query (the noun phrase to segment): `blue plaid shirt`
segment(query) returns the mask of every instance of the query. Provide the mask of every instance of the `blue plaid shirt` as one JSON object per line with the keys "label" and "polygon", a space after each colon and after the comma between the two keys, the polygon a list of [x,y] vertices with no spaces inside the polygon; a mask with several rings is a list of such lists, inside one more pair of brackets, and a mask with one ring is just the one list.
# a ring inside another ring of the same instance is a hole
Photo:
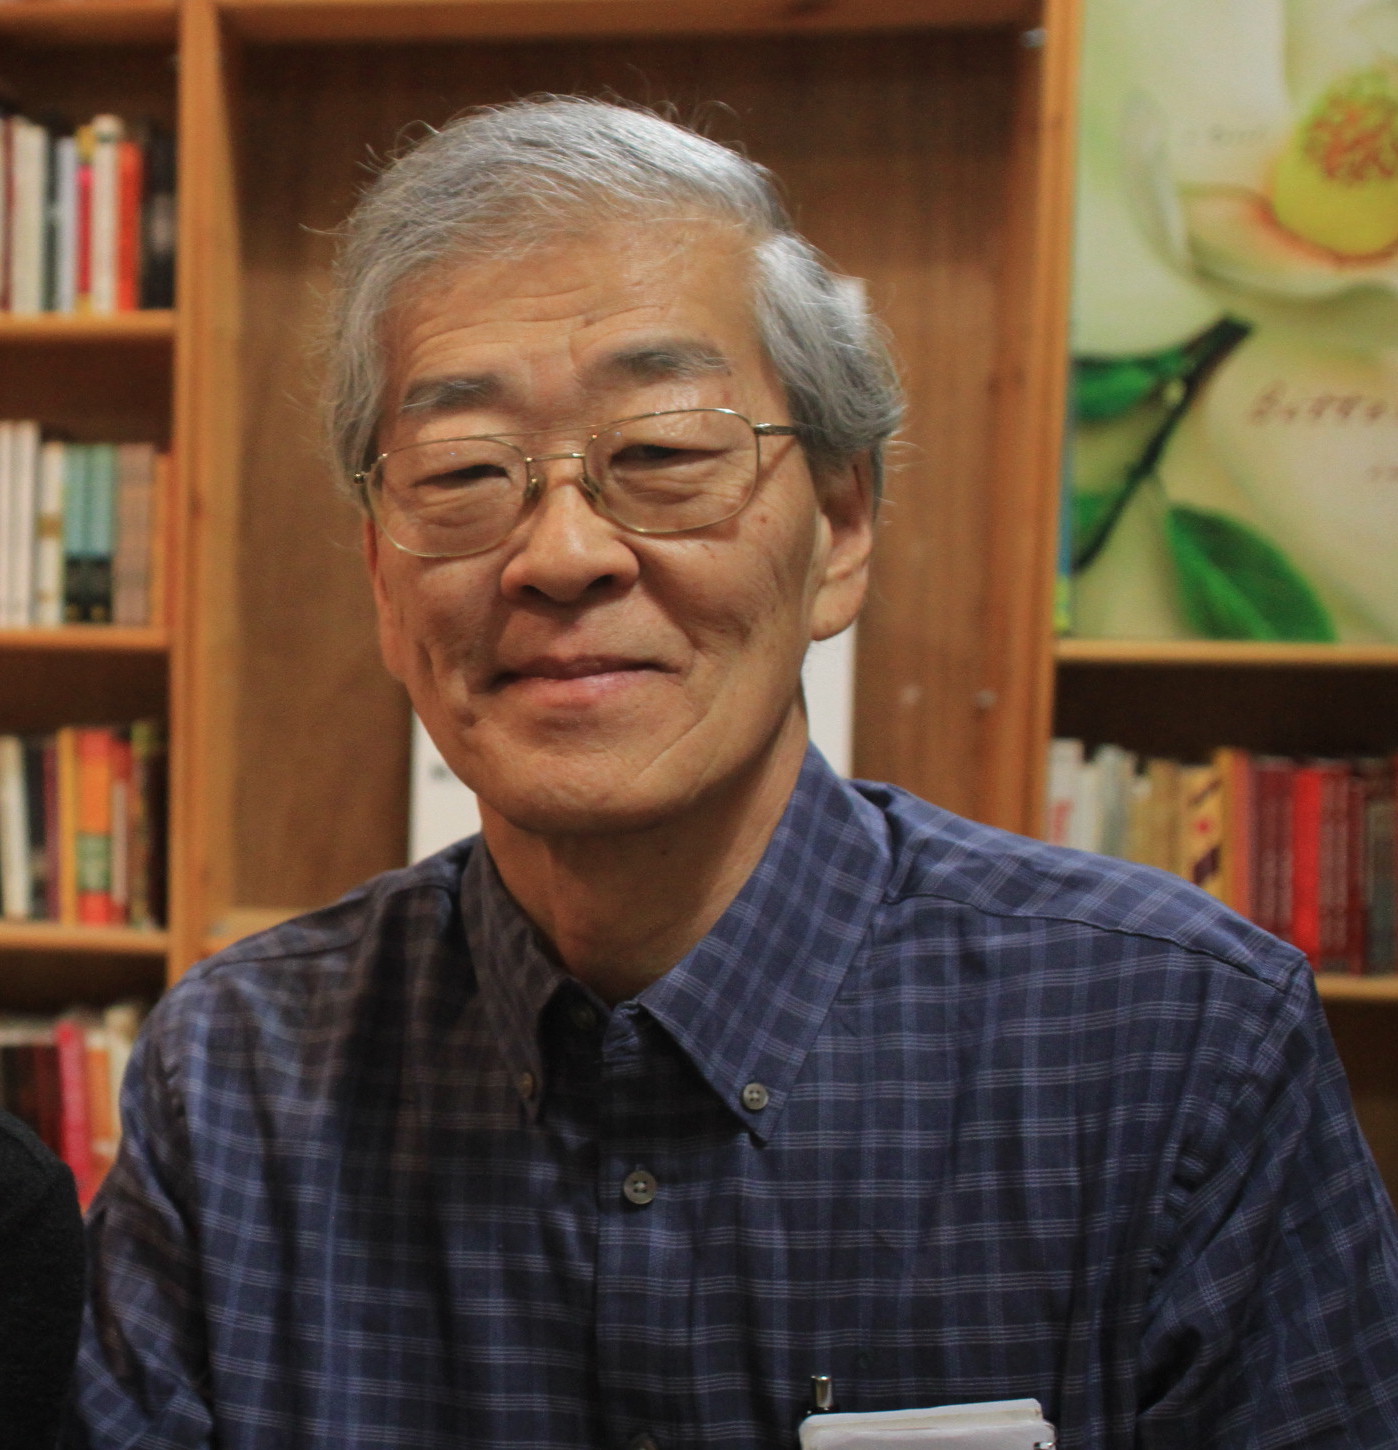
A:
{"label": "blue plaid shirt", "polygon": [[205,962],[164,998],[143,1035],[126,1082],[123,1153],[91,1216],[92,1290],[70,1446],[328,1450],[453,1447],[791,1447],[811,1373],[831,1373],[843,1408],[882,1409],[1033,1395],[1058,1425],[1063,1448],[1398,1446],[1398,1232],[1353,1115],[1304,960],[1169,876],[1012,837],[960,820],[884,785],[845,785],[813,753],[765,858],[714,930],[669,974],[611,1012],[551,964],[478,843],[467,842]]}

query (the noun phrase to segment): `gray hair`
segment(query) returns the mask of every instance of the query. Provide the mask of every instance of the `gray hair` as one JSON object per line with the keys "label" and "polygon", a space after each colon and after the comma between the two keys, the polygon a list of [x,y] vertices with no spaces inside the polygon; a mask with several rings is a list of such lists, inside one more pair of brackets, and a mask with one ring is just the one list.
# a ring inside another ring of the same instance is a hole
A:
{"label": "gray hair", "polygon": [[759,335],[785,391],[790,413],[816,476],[865,455],[871,460],[876,498],[882,484],[882,449],[902,421],[903,397],[882,330],[869,314],[859,285],[836,274],[817,250],[795,231],[769,171],[732,150],[640,108],[576,97],[544,97],[471,112],[435,132],[392,162],[367,189],[345,228],[336,271],[336,305],[330,332],[326,414],[331,446],[344,477],[350,479],[373,462],[385,383],[381,338],[384,320],[416,281],[449,263],[512,256],[613,218],[701,215],[734,223],[753,239],[755,311]]}

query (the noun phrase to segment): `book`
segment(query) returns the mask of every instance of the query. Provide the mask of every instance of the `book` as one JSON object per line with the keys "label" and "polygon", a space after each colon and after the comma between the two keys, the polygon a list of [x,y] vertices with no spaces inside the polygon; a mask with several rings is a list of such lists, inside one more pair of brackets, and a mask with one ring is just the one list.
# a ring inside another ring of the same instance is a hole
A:
{"label": "book", "polygon": [[84,1027],[76,1015],[68,1014],[59,1018],[54,1025],[53,1036],[59,1073],[60,1103],[60,1155],[73,1173],[80,1203],[84,1206],[90,1201],[94,1188],[94,1169],[87,1075],[87,1051]]}
{"label": "book", "polygon": [[1222,895],[1223,791],[1222,778],[1213,763],[1182,767],[1178,781],[1180,796],[1178,813],[1180,874],[1199,888],[1215,896]]}
{"label": "book", "polygon": [[90,308],[94,313],[107,314],[118,310],[118,269],[120,226],[120,149],[126,130],[119,116],[104,113],[92,119],[91,183],[89,261]]}
{"label": "book", "polygon": [[155,448],[148,444],[123,444],[116,447],[116,492],[117,506],[115,540],[112,567],[112,618],[115,623],[128,626],[144,625],[150,622],[151,568]]}
{"label": "book", "polygon": [[29,920],[32,907],[32,881],[29,860],[29,828],[23,748],[18,735],[0,735],[0,913],[7,921]]}
{"label": "book", "polygon": [[109,925],[115,920],[112,892],[112,848],[113,740],[111,731],[102,727],[82,727],[76,733],[78,815],[76,841],[77,917],[80,924]]}
{"label": "book", "polygon": [[113,619],[113,570],[116,541],[116,519],[118,476],[117,448],[114,444],[98,443],[88,446],[87,479],[87,557],[86,622],[107,623]]}
{"label": "book", "polygon": [[30,419],[10,423],[10,506],[5,528],[10,564],[8,572],[8,601],[4,616],[11,626],[21,627],[32,623],[32,599],[34,583],[34,543],[38,510],[39,425]]}

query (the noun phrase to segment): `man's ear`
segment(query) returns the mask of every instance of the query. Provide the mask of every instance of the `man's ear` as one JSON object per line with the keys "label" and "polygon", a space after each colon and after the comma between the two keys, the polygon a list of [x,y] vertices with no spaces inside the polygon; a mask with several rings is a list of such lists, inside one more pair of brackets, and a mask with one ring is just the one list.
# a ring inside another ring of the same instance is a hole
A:
{"label": "man's ear", "polygon": [[401,653],[402,642],[397,609],[392,599],[386,576],[383,540],[376,524],[366,515],[363,521],[362,548],[371,584],[376,610],[378,634],[382,659],[389,673],[402,682],[404,678],[401,666]]}
{"label": "man's ear", "polygon": [[865,601],[873,542],[873,465],[867,454],[862,456],[821,481],[819,503],[828,537],[828,548],[811,615],[811,638],[818,641],[834,636],[852,624]]}

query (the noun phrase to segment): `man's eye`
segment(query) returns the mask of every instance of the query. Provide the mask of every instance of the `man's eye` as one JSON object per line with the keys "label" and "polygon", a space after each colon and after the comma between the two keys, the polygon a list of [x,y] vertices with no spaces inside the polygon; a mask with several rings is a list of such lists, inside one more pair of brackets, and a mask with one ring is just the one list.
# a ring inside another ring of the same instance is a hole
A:
{"label": "man's eye", "polygon": [[446,491],[454,491],[486,483],[508,481],[508,471],[499,464],[482,462],[433,473],[417,480],[414,486],[419,489],[440,489]]}
{"label": "man's eye", "polygon": [[709,462],[714,454],[709,450],[654,444],[637,443],[628,446],[613,454],[610,461],[613,469],[622,470],[644,470],[668,468],[681,468]]}

